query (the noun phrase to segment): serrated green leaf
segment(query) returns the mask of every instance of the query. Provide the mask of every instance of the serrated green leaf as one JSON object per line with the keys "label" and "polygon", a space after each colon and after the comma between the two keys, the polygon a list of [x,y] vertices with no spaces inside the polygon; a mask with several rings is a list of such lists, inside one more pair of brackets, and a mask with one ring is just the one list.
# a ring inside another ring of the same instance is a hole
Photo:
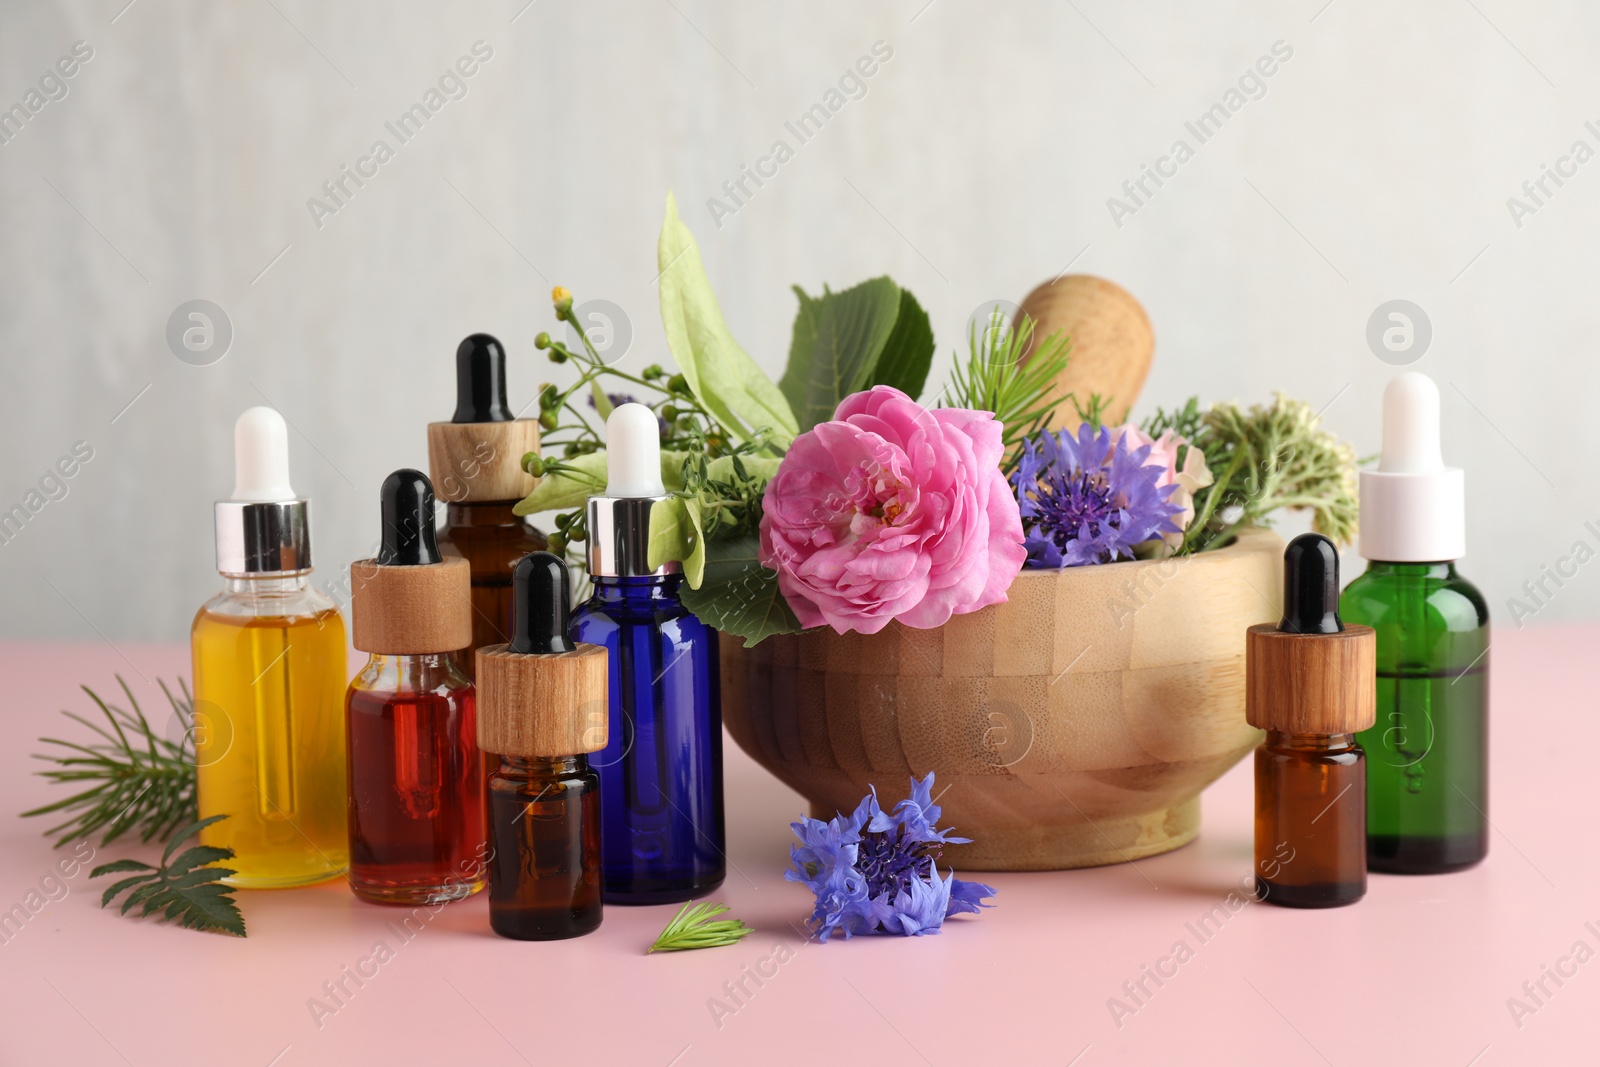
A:
{"label": "serrated green leaf", "polygon": [[245,937],[245,923],[231,895],[233,889],[219,880],[236,874],[234,869],[213,864],[234,857],[233,849],[195,844],[172,859],[178,845],[227,816],[219,815],[188,824],[168,843],[160,868],[128,859],[100,866],[91,872],[91,877],[131,870],[144,872],[113,884],[102,896],[101,907],[109,906],[119,893],[130,889],[119,910],[124,916],[137,906],[141,918],[161,912],[160,921],[174,921],[187,928],[230,933]]}
{"label": "serrated green leaf", "polygon": [[[100,906],[104,908],[118,895],[122,892],[158,876],[154,874],[141,874],[119,881],[106,890],[102,897]],[[104,872],[97,871],[96,874]]]}
{"label": "serrated green leaf", "polygon": [[133,859],[124,859],[98,866],[91,871],[90,877],[95,878],[109,874],[130,871],[148,871],[153,872],[157,869],[151,865]]}
{"label": "serrated green leaf", "polygon": [[822,296],[813,298],[798,286],[792,288],[799,300],[786,368],[779,385],[794,411],[802,431],[832,418],[840,400],[873,381],[876,365],[894,330],[901,303],[899,287],[887,276],[871,279],[838,293],[825,290]]}
{"label": "serrated green leaf", "polygon": [[891,333],[878,358],[870,381],[860,387],[865,388],[880,384],[891,386],[915,399],[919,398],[924,388],[936,347],[929,316],[909,290],[900,289],[900,307]]}
{"label": "serrated green leaf", "polygon": [[796,418],[784,395],[733,338],[722,315],[692,235],[679,216],[673,196],[669,193],[658,248],[660,307],[668,345],[680,371],[696,398],[738,441],[748,441],[756,432],[766,430],[770,442],[780,450],[786,448],[798,431]]}
{"label": "serrated green leaf", "polygon": [[201,845],[189,848],[167,864],[168,875],[182,874],[204,865],[233,857],[234,853],[231,848]]}
{"label": "serrated green leaf", "polygon": [[776,573],[759,564],[757,537],[747,536],[712,542],[706,546],[705,578],[698,589],[681,588],[680,597],[685,606],[704,622],[725,633],[744,639],[747,648],[775,634],[800,632],[803,628],[778,589]]}

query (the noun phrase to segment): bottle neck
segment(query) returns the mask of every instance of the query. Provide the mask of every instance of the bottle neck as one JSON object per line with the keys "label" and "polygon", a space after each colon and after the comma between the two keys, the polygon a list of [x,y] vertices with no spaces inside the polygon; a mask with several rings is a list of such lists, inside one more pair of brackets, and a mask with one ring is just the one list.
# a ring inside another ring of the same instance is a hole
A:
{"label": "bottle neck", "polygon": [[497,526],[502,527],[525,525],[525,519],[515,513],[513,509],[517,501],[488,501],[490,502],[449,503],[446,510],[446,524],[448,528]]}
{"label": "bottle neck", "polygon": [[466,689],[472,684],[460,671],[450,654],[442,653],[395,655],[371,653],[367,665],[360,675],[361,689],[419,693],[436,692],[442,689]]}
{"label": "bottle neck", "polygon": [[594,587],[591,600],[600,603],[623,604],[635,604],[655,601],[676,603],[682,574],[675,573],[666,575],[643,577],[616,577],[610,576],[590,577]]}
{"label": "bottle neck", "polygon": [[1354,750],[1357,746],[1355,733],[1323,734],[1308,734],[1269,730],[1267,734],[1266,745],[1273,749],[1323,753],[1338,753]]}
{"label": "bottle neck", "polygon": [[225,588],[228,593],[240,593],[248,595],[268,595],[298,592],[308,589],[310,570],[306,570],[285,575],[257,576],[244,576],[224,575]]}
{"label": "bottle neck", "polygon": [[498,774],[505,778],[531,780],[572,777],[588,771],[588,762],[585,754],[562,757],[522,757],[501,755]]}
{"label": "bottle neck", "polygon": [[1443,580],[1456,578],[1455,561],[1425,562],[1403,562],[1369,561],[1366,568],[1366,573],[1378,576],[1389,576],[1419,578],[1430,578]]}

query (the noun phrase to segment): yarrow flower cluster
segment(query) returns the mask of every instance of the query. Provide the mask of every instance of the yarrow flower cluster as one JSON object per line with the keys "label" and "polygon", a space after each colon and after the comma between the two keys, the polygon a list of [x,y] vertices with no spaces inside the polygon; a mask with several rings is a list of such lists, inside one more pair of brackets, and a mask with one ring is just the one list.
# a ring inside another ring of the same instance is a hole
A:
{"label": "yarrow flower cluster", "polygon": [[1134,558],[1134,546],[1182,530],[1173,520],[1184,509],[1170,499],[1180,486],[1162,483],[1168,472],[1164,464],[1150,462],[1152,446],[1144,443],[1130,450],[1126,434],[1113,439],[1111,431],[1084,423],[1076,431],[1045,432],[1026,442],[1013,481],[1026,536],[1027,565],[1034,567],[1057,568]]}
{"label": "yarrow flower cluster", "polygon": [[911,796],[884,813],[873,789],[848,818],[840,814],[827,821],[806,817],[791,825],[801,844],[791,847],[792,867],[784,873],[786,880],[805,883],[816,895],[816,906],[808,923],[815,937],[825,942],[831,934],[889,933],[910,936],[937,933],[948,916],[994,906],[984,902],[997,892],[985,884],[955,880],[953,873],[940,878],[937,867],[943,845],[969,842],[936,827],[942,809],[932,801],[933,772],[919,782],[911,779]]}

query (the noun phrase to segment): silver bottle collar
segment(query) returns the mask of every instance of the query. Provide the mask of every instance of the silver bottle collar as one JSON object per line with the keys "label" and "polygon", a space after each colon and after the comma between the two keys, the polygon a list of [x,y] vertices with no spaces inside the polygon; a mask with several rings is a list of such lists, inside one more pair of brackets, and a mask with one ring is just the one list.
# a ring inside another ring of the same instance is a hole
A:
{"label": "silver bottle collar", "polygon": [[651,509],[655,503],[669,498],[667,496],[633,498],[590,497],[587,503],[588,552],[587,563],[589,573],[595,577],[656,577],[679,573],[682,565],[677,561],[668,561],[658,568],[651,568],[647,559]]}
{"label": "silver bottle collar", "polygon": [[224,501],[215,503],[215,522],[217,570],[227,577],[301,574],[311,569],[308,500],[293,500],[280,502],[250,502]]}

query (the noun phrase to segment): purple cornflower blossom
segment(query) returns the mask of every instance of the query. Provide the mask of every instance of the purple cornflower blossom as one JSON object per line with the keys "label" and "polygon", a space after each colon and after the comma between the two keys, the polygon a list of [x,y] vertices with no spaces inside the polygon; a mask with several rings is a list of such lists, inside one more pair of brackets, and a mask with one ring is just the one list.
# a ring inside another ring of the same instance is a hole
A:
{"label": "purple cornflower blossom", "polygon": [[1113,446],[1108,430],[1083,423],[1075,436],[1070,431],[1046,432],[1025,442],[1017,471],[1011,476],[1024,526],[1028,567],[1059,568],[1134,558],[1134,546],[1180,528],[1172,521],[1183,509],[1167,500],[1179,487],[1157,485],[1165,470],[1161,465],[1145,465],[1152,447],[1145,444],[1130,452],[1121,438]]}
{"label": "purple cornflower blossom", "polygon": [[911,779],[911,795],[889,812],[882,811],[873,788],[849,817],[839,814],[827,821],[805,817],[791,825],[800,843],[791,847],[792,867],[784,872],[786,880],[804,883],[816,894],[816,905],[808,923],[814,935],[825,942],[832,933],[851,935],[877,932],[916,936],[937,932],[946,918],[957,913],[978,912],[997,891],[985,884],[956,880],[952,872],[941,879],[936,868],[942,845],[968,842],[936,827],[942,809],[932,801],[933,772],[920,782]]}

